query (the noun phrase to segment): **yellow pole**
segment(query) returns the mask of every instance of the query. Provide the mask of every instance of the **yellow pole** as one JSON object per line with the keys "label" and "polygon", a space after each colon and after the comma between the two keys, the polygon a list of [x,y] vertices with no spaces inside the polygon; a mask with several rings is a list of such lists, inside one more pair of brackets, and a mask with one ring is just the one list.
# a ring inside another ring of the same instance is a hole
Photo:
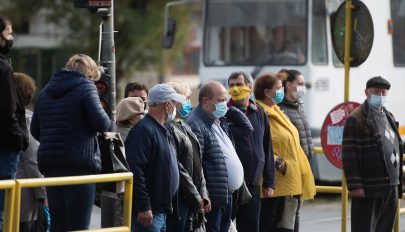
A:
{"label": "yellow pole", "polygon": [[5,191],[4,208],[4,216],[3,231],[14,231],[13,228],[13,216],[15,208],[14,207],[15,198],[14,196],[16,188],[15,185],[15,181],[13,180],[3,180],[1,181],[0,181],[2,186],[6,187]]}
{"label": "yellow pole", "polygon": [[[350,63],[351,59],[350,55],[351,47],[352,29],[351,26],[352,22],[351,17],[351,12],[353,7],[352,0],[346,0],[345,11],[346,9],[345,20],[345,44],[344,61],[345,69],[344,98],[344,102],[349,101],[350,79]],[[341,194],[342,202],[342,213],[341,218],[342,216],[341,227],[342,227],[341,231],[346,232],[347,224],[347,216],[348,196],[347,185],[344,174],[342,172],[342,196]]]}
{"label": "yellow pole", "polygon": [[397,207],[396,218],[394,228],[394,232],[400,232],[400,199],[398,199],[398,203]]}
{"label": "yellow pole", "polygon": [[17,180],[16,183],[15,195],[14,216],[14,231],[19,231],[20,219],[21,201],[21,185]]}

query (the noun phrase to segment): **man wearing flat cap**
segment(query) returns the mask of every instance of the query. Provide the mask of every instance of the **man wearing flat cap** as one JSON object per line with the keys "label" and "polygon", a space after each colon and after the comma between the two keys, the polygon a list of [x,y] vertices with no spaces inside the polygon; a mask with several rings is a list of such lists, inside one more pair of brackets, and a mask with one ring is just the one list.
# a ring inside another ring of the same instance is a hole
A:
{"label": "man wearing flat cap", "polygon": [[393,228],[396,216],[398,198],[402,197],[402,163],[403,145],[398,130],[398,125],[393,116],[385,107],[386,97],[391,86],[389,82],[381,77],[373,77],[367,81],[365,92],[367,98],[360,107],[354,110],[346,122],[344,127],[342,147],[342,151],[343,167],[348,186],[349,194],[352,198],[351,215],[351,231],[360,232],[391,232]]}
{"label": "man wearing flat cap", "polygon": [[171,202],[179,186],[179,173],[176,156],[176,152],[171,139],[165,129],[164,124],[168,119],[172,118],[171,115],[176,114],[176,103],[181,103],[186,100],[184,96],[179,94],[171,87],[165,84],[158,84],[151,88],[148,101],[149,107],[149,113],[133,127],[129,133],[125,143],[126,155],[129,166],[134,176],[132,218],[132,231],[166,231],[166,217],[168,213],[172,213],[173,209]]}

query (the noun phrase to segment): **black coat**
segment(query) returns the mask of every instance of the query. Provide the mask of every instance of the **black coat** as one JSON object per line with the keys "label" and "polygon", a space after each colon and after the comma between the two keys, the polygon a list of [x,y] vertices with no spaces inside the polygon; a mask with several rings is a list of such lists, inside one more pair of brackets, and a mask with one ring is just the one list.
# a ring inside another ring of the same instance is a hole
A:
{"label": "black coat", "polygon": [[18,94],[12,68],[8,60],[4,55],[0,53],[0,140],[1,146],[6,146],[14,150],[19,151],[25,150],[28,146],[28,136],[26,123],[25,116],[25,110],[21,98]]}

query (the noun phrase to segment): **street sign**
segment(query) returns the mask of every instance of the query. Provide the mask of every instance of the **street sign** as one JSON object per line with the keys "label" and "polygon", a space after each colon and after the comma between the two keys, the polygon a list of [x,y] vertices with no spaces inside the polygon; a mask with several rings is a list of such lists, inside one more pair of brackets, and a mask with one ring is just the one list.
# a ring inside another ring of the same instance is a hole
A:
{"label": "street sign", "polygon": [[344,168],[343,167],[342,162],[342,145],[343,131],[344,125],[353,110],[360,106],[360,104],[356,102],[349,102],[351,101],[339,104],[332,109],[327,115],[324,121],[323,125],[321,129],[321,141],[322,147],[326,157],[331,163],[331,164],[340,169]]}
{"label": "street sign", "polygon": [[[371,51],[374,36],[373,23],[370,12],[364,3],[359,0],[353,0],[352,3],[353,7],[352,12],[352,26],[351,24],[352,32],[350,57],[352,58],[350,62],[350,67],[356,67],[362,64],[367,58]],[[335,15],[334,19],[332,23],[332,40],[334,49],[339,60],[344,63],[345,35],[345,17],[346,11],[345,6],[346,2],[343,2],[338,9]]]}
{"label": "street sign", "polygon": [[112,0],[74,0],[74,7],[79,8],[111,8],[112,4]]}

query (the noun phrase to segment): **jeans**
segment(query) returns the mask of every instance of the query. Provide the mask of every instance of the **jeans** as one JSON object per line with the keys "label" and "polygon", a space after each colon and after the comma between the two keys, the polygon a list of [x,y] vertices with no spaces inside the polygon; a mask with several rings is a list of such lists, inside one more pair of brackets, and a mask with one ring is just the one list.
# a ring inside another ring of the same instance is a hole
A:
{"label": "jeans", "polygon": [[260,186],[257,186],[247,185],[248,189],[252,196],[252,199],[246,204],[242,205],[238,207],[236,221],[237,231],[240,232],[259,232],[259,228],[260,210],[261,206],[260,193]]}
{"label": "jeans", "polygon": [[51,225],[50,232],[60,232],[76,230],[87,230],[89,227],[96,189],[94,184],[84,184],[82,185],[75,185],[59,187],[47,187],[47,195],[51,218]]}
{"label": "jeans", "polygon": [[[14,179],[15,177],[18,161],[19,156],[19,152],[6,147],[0,145],[0,180]],[[0,194],[0,231],[2,230],[3,218],[3,212],[5,196],[5,191],[1,189]]]}
{"label": "jeans", "polygon": [[206,231],[215,232],[228,232],[230,227],[231,220],[232,206],[232,194],[230,193],[229,192],[228,197],[227,204],[223,207],[212,207],[211,212],[207,213],[206,216]]}
{"label": "jeans", "polygon": [[132,217],[132,223],[131,232],[165,232],[166,230],[166,221],[167,215],[162,213],[163,214],[159,214],[153,215],[152,225],[148,226],[150,227],[145,227],[138,222],[137,219],[137,213],[134,213]]}
{"label": "jeans", "polygon": [[188,214],[188,206],[187,200],[179,196],[178,198],[177,207],[175,206],[173,214],[171,214],[167,215],[167,232],[181,232],[185,231],[186,226],[186,222]]}

